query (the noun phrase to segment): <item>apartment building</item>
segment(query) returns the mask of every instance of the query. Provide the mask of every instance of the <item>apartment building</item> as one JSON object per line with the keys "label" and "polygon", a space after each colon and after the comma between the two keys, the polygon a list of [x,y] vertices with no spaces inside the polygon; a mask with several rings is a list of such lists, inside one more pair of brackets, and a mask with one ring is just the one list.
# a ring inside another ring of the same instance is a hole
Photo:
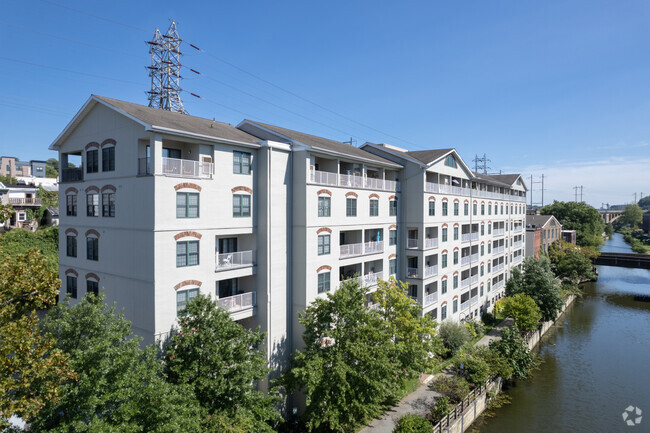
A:
{"label": "apartment building", "polygon": [[32,160],[28,162],[18,160],[17,158],[8,156],[0,156],[0,176],[23,177],[37,177],[44,178],[46,173],[45,172],[46,162],[44,161]]}
{"label": "apartment building", "polygon": [[3,227],[16,228],[21,228],[32,229],[31,222],[28,218],[28,212],[35,211],[41,206],[41,199],[37,197],[38,188],[32,185],[5,185],[0,182],[0,204],[9,204],[13,208],[14,212],[8,220],[1,223]]}
{"label": "apartment building", "polygon": [[529,255],[537,254],[541,252],[547,253],[550,245],[559,239],[562,239],[562,232],[563,228],[559,221],[552,215],[526,215],[526,226],[527,230],[540,229],[539,241],[536,245],[533,239],[529,240],[530,245],[527,246],[527,250],[531,252]]}
{"label": "apartment building", "polygon": [[[414,152],[368,143],[361,148],[284,128],[246,120],[236,126],[93,95],[51,145],[60,155],[60,263],[61,293],[76,302],[87,292],[105,291],[108,302],[116,302],[146,343],[166,338],[188,300],[200,294],[210,295],[245,327],[259,327],[268,335],[266,348],[272,368],[280,367],[291,352],[302,345],[302,333],[296,317],[314,300],[336,289],[342,281],[355,277],[371,294],[378,280],[394,276],[411,284],[411,294],[436,320],[474,318],[501,296],[510,268],[521,262],[526,189],[519,175],[487,176],[472,173],[454,149]],[[67,168],[71,155],[82,158],[80,168]]]}

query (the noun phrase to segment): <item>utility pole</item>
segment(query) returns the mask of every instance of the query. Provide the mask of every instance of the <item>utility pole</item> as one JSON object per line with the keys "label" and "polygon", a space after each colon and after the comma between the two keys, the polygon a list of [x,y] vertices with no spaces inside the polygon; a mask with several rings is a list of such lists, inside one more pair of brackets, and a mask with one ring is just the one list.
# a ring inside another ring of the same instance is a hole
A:
{"label": "utility pole", "polygon": [[574,193],[575,199],[574,197],[574,202],[575,202],[579,201],[577,199],[578,193],[577,191],[579,187],[578,186],[574,186],[573,189],[574,189]]}
{"label": "utility pole", "polygon": [[581,184],[580,189],[580,202],[583,202],[583,187]]}
{"label": "utility pole", "polygon": [[544,174],[542,174],[541,177],[541,182],[542,190],[541,188],[542,196],[542,207],[544,207]]}

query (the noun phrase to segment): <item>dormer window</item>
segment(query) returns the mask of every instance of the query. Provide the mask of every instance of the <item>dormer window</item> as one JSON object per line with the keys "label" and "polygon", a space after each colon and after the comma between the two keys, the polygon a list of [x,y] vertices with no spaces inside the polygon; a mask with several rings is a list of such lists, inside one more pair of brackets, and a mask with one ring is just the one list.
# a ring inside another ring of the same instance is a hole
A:
{"label": "dormer window", "polygon": [[451,155],[450,155],[446,157],[445,161],[445,165],[453,168],[457,168],[457,164],[455,158]]}

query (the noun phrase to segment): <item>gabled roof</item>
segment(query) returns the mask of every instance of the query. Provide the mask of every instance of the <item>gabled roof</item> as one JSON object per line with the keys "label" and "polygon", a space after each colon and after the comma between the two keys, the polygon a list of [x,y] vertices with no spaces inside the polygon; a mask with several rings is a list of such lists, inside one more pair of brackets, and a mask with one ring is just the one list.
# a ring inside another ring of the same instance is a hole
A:
{"label": "gabled roof", "polygon": [[538,227],[543,227],[547,224],[553,219],[557,220],[558,225],[562,226],[553,215],[526,215],[526,226],[531,228]]}
{"label": "gabled roof", "polygon": [[[506,183],[510,186],[514,185],[518,178],[521,178],[521,174],[501,174],[497,175],[489,175],[493,178],[502,182]],[[522,186],[527,190],[527,188],[522,177],[521,182],[522,182]]]}
{"label": "gabled roof", "polygon": [[[400,165],[349,144],[305,133],[273,125],[272,125],[246,119],[237,126],[241,129],[258,136],[263,139],[270,139],[269,135],[275,137],[275,141],[280,141],[297,143],[305,145],[315,150],[320,150],[329,153],[333,153],[348,156],[355,159],[361,159],[393,167],[402,167]],[[250,128],[251,125],[258,128]]]}
{"label": "gabled roof", "polygon": [[250,145],[259,146],[257,138],[229,124],[207,119],[149,107],[142,105],[96,95],[92,95],[89,99],[62,132],[50,146],[50,150],[56,150],[67,137],[85,117],[95,105],[101,104],[143,125],[145,130],[177,135],[191,136],[202,139],[231,142]]}
{"label": "gabled roof", "polygon": [[504,187],[508,187],[508,188],[512,185],[499,180],[495,178],[495,176],[480,173],[472,172],[473,176],[478,179],[489,183],[493,185]]}
{"label": "gabled roof", "polygon": [[429,164],[441,158],[456,149],[451,148],[446,149],[435,149],[420,151],[408,151],[407,154],[412,157],[426,164]]}

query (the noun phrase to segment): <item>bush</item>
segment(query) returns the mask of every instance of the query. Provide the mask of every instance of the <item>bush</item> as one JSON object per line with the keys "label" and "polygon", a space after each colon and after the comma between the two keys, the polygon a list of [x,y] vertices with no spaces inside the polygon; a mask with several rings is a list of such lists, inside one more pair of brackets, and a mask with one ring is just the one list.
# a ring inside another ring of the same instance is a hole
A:
{"label": "bush", "polygon": [[455,376],[450,376],[440,375],[430,386],[431,389],[441,394],[449,399],[451,403],[458,403],[468,394],[470,390],[468,382],[463,378]]}
{"label": "bush", "polygon": [[432,426],[430,422],[425,418],[421,416],[414,414],[407,414],[401,417],[400,417],[395,428],[393,429],[392,433],[430,433],[432,430]]}
{"label": "bush", "polygon": [[440,397],[436,402],[436,404],[432,410],[430,414],[430,419],[433,424],[437,423],[450,413],[451,409],[449,406],[449,399],[446,397]]}
{"label": "bush", "polygon": [[481,317],[481,321],[486,325],[490,326],[494,326],[498,324],[499,322],[495,315],[490,312],[486,311],[483,311]]}
{"label": "bush", "polygon": [[490,378],[490,369],[487,362],[483,359],[481,355],[483,351],[469,352],[460,352],[455,358],[454,364],[458,374],[466,379],[471,385],[478,386],[483,384]]}
{"label": "bush", "polygon": [[465,325],[454,322],[444,322],[440,325],[439,334],[443,341],[444,346],[453,354],[464,344],[472,339],[470,332]]}
{"label": "bush", "polygon": [[473,319],[469,319],[464,322],[466,327],[468,327],[474,338],[484,334],[485,330],[485,326],[482,322],[472,318]]}

